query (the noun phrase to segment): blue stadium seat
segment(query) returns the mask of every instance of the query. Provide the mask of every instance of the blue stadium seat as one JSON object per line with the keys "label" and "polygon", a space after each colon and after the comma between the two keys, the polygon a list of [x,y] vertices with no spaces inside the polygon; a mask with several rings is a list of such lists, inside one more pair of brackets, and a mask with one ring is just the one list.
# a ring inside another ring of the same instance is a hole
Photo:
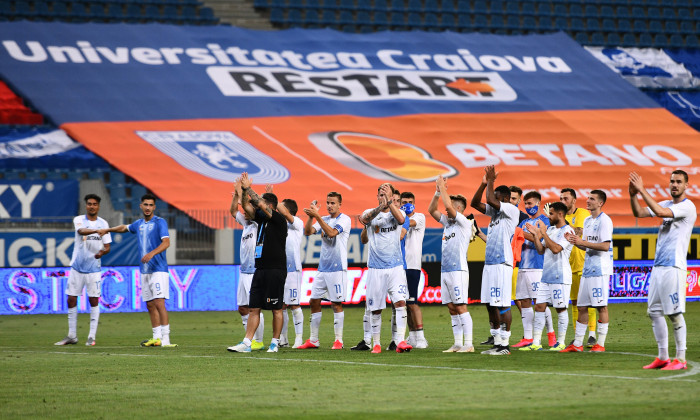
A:
{"label": "blue stadium seat", "polygon": [[334,10],[326,9],[324,9],[321,16],[320,23],[325,26],[332,26],[337,24],[337,22],[336,15]]}
{"label": "blue stadium seat", "polygon": [[[177,23],[180,19],[178,12],[177,7],[172,5],[168,5],[163,8],[162,16],[163,17],[159,18],[166,22]],[[207,8],[200,9],[200,16],[202,16],[201,13]]]}
{"label": "blue stadium seat", "polygon": [[623,20],[619,20],[618,23],[618,31],[623,33],[626,32],[633,32],[632,25],[630,20],[625,19]]}
{"label": "blue stadium seat", "polygon": [[440,4],[440,8],[442,15],[443,13],[443,18],[447,15],[453,14],[456,13],[456,12],[453,0],[441,0]]}
{"label": "blue stadium seat", "polygon": [[341,9],[341,5],[339,3],[340,0],[324,0],[322,7],[325,10],[331,10],[335,11]]}
{"label": "blue stadium seat", "polygon": [[551,16],[551,7],[549,3],[539,3],[537,7],[537,14],[540,18],[545,17]]}
{"label": "blue stadium seat", "polygon": [[543,32],[547,32],[553,30],[551,18],[547,17],[543,17],[541,15],[538,21],[538,29]]}
{"label": "blue stadium seat", "polygon": [[557,17],[554,23],[554,27],[559,30],[566,31],[568,30],[569,26],[569,24],[567,18],[563,17]]}
{"label": "blue stadium seat", "polygon": [[269,6],[268,0],[254,0],[254,7],[258,9],[267,9]]}
{"label": "blue stadium seat", "polygon": [[[408,26],[413,26],[409,19],[409,24],[406,24],[404,14],[401,12],[396,11],[392,12],[389,24],[392,30],[404,30]],[[416,28],[420,27],[420,17],[417,25],[415,25]],[[417,14],[414,15],[418,16]]]}
{"label": "blue stadium seat", "polygon": [[615,13],[613,8],[612,7],[608,5],[603,5],[605,6],[601,6],[600,12],[600,16],[603,18],[613,18],[615,17]]}
{"label": "blue stadium seat", "polygon": [[633,31],[639,33],[643,33],[648,32],[648,28],[647,21],[645,20],[635,20],[633,24]]}
{"label": "blue stadium seat", "polygon": [[88,11],[83,3],[71,3],[71,21],[78,22],[83,22],[88,20],[89,16]]}
{"label": "blue stadium seat", "polygon": [[368,11],[358,11],[355,17],[355,20],[356,24],[361,25],[371,25],[372,21],[370,15]]}
{"label": "blue stadium seat", "polygon": [[589,4],[585,6],[584,15],[587,17],[592,18],[596,18],[599,16],[599,12],[597,6],[592,4]]}
{"label": "blue stadium seat", "polygon": [[285,22],[284,12],[283,9],[279,8],[272,8],[270,11],[270,22],[274,24],[281,24]]}
{"label": "blue stadium seat", "polygon": [[[353,25],[353,30],[350,32],[355,32],[354,23],[355,25],[355,20],[351,11],[347,10],[342,10],[339,17],[338,21],[340,25]],[[345,32],[345,28],[343,28],[344,33]]]}
{"label": "blue stadium seat", "polygon": [[533,3],[523,3],[522,6],[521,15],[526,16],[533,16],[531,17],[537,16],[537,12],[535,8],[535,4]]}
{"label": "blue stadium seat", "polygon": [[699,48],[700,46],[700,42],[697,35],[693,34],[685,36],[685,46],[691,48]]}
{"label": "blue stadium seat", "polygon": [[555,4],[554,7],[554,16],[559,17],[568,17],[569,15],[568,9],[567,9],[566,5],[562,4]]}
{"label": "blue stadium seat", "polygon": [[31,7],[29,3],[25,1],[16,1],[15,4],[14,15],[20,17],[26,18],[33,17],[34,14]]}
{"label": "blue stadium seat", "polygon": [[647,33],[643,33],[639,35],[639,41],[638,43],[640,47],[651,47],[654,43],[653,39],[651,35]]}
{"label": "blue stadium seat", "polygon": [[[408,0],[408,6],[406,7],[403,2],[403,0],[399,0],[402,8],[400,11],[404,11],[419,13],[423,12],[423,5],[421,1],[422,0]],[[397,0],[392,0],[395,1]]]}
{"label": "blue stadium seat", "polygon": [[668,8],[664,8],[662,9],[662,13],[661,15],[663,20],[667,21],[670,20],[675,20],[676,18],[676,14],[674,10],[675,9]]}
{"label": "blue stadium seat", "polygon": [[646,19],[646,13],[643,7],[642,7],[637,6],[632,8],[631,15],[633,19]]}
{"label": "blue stadium seat", "polygon": [[145,17],[150,20],[159,20],[161,17],[160,10],[159,6],[153,5],[147,5],[145,9]]}
{"label": "blue stadium seat", "polygon": [[654,20],[649,22],[649,32],[653,34],[662,33],[664,33],[664,28],[661,22],[661,21]]}
{"label": "blue stadium seat", "polygon": [[601,29],[599,21],[597,18],[588,18],[586,21],[586,29],[590,32],[594,31],[598,31]]}
{"label": "blue stadium seat", "polygon": [[291,9],[293,10],[289,10],[285,19],[287,24],[292,27],[299,27],[303,25],[304,21],[302,15],[301,10],[297,9]]}
{"label": "blue stadium seat", "polygon": [[595,32],[591,34],[590,43],[591,45],[598,46],[602,46],[606,45],[606,41],[605,38],[602,33],[598,32]]}
{"label": "blue stadium seat", "polygon": [[373,21],[374,25],[387,26],[389,22],[388,21],[387,13],[382,11],[376,11],[375,13],[374,11]]}
{"label": "blue stadium seat", "polygon": [[426,0],[425,3],[424,8],[423,10],[427,13],[441,13],[442,10],[440,5],[437,0]]}
{"label": "blue stadium seat", "polygon": [[695,24],[691,21],[681,21],[680,26],[680,33],[685,34],[694,34],[696,33]]}
{"label": "blue stadium seat", "polygon": [[[52,15],[56,17],[63,18],[67,17],[70,15],[69,14],[66,3],[58,2],[57,2],[53,4],[52,11]],[[119,17],[123,16],[122,12],[120,10]],[[119,6],[120,8],[121,10],[121,6]]]}
{"label": "blue stadium seat", "polygon": [[[459,0],[457,6],[457,12],[460,13],[468,13],[472,10],[470,5],[469,0]],[[476,14],[476,9],[474,11]],[[483,10],[482,13],[484,13]],[[484,6],[485,8],[485,3]]]}
{"label": "blue stadium seat", "polygon": [[607,36],[607,40],[605,45],[610,46],[621,46],[621,39],[618,33],[612,32],[614,33],[609,33]]}
{"label": "blue stadium seat", "polygon": [[474,16],[473,28],[477,30],[488,28],[489,24],[488,23],[488,19],[486,15],[480,15],[482,14],[478,15]]}
{"label": "blue stadium seat", "polygon": [[618,20],[623,19],[629,19],[630,17],[629,11],[628,7],[624,6],[618,6],[616,10],[616,16]]}
{"label": "blue stadium seat", "polygon": [[684,8],[678,8],[677,11],[677,15],[679,20],[693,20],[692,13],[691,15],[690,9]]}
{"label": "blue stadium seat", "polygon": [[494,29],[506,29],[505,24],[503,20],[503,17],[499,15],[492,15],[489,24],[489,28]]}
{"label": "blue stadium seat", "polygon": [[[489,9],[485,1],[481,0],[477,0],[474,2],[473,13],[476,14],[480,13],[484,14],[488,14],[489,13]],[[460,7],[460,11],[462,10]]]}
{"label": "blue stadium seat", "polygon": [[424,16],[424,24],[423,26],[429,30],[434,31],[438,30],[440,27],[440,23],[438,18],[436,14],[432,13],[426,13]]}
{"label": "blue stadium seat", "polygon": [[35,1],[34,6],[34,15],[41,18],[47,18],[49,17],[53,14],[50,10],[48,2],[42,1]]}
{"label": "blue stadium seat", "polygon": [[386,0],[374,0],[374,7],[371,9],[374,11],[380,11],[385,12],[389,10],[389,7]]}
{"label": "blue stadium seat", "polygon": [[489,3],[489,10],[492,15],[497,14],[503,14],[503,2],[499,0],[491,0]]}
{"label": "blue stadium seat", "polygon": [[305,7],[303,0],[289,0],[288,4],[285,4],[284,0],[272,0],[271,5],[272,8],[278,8],[284,11],[286,9],[304,9]]}
{"label": "blue stadium seat", "polygon": [[534,31],[539,28],[538,27],[537,23],[534,17],[532,16],[524,16],[523,19],[521,28],[528,31]]}
{"label": "blue stadium seat", "polygon": [[305,10],[308,11],[311,9],[320,9],[321,7],[320,1],[318,0],[305,0]]}
{"label": "blue stadium seat", "polygon": [[359,32],[363,34],[371,33],[375,31],[374,30],[372,26],[368,25],[361,25],[359,29]]}
{"label": "blue stadium seat", "polygon": [[352,11],[356,9],[360,10],[359,5],[356,8],[355,4],[355,0],[340,0],[340,2],[339,6],[340,10]]}
{"label": "blue stadium seat", "polygon": [[680,32],[678,24],[675,20],[669,20],[671,21],[666,21],[664,27],[664,32],[668,35],[675,34]]}
{"label": "blue stadium seat", "polygon": [[572,18],[570,21],[570,30],[573,31],[579,32],[587,30],[584,24],[583,19],[579,18]]}
{"label": "blue stadium seat", "polygon": [[359,11],[364,11],[368,12],[372,10],[372,5],[370,0],[357,0],[356,10]]}
{"label": "blue stadium seat", "polygon": [[130,4],[127,6],[126,15],[126,20],[132,22],[137,22],[141,20],[142,18],[142,9],[140,4]]}
{"label": "blue stadium seat", "polygon": [[421,15],[418,13],[409,13],[407,19],[406,27],[410,29],[420,29],[423,25],[423,23],[421,19]]}
{"label": "blue stadium seat", "polygon": [[657,47],[663,48],[668,46],[668,38],[663,34],[656,34],[654,37],[652,46]]}
{"label": "blue stadium seat", "polygon": [[457,27],[456,15],[452,14],[443,14],[441,17],[440,27],[443,29],[448,30],[454,31]]}
{"label": "blue stadium seat", "polygon": [[458,17],[457,23],[457,27],[461,30],[468,30],[472,28],[471,20],[469,15],[461,14],[459,14]]}
{"label": "blue stadium seat", "polygon": [[569,16],[578,18],[579,17],[583,17],[584,15],[583,9],[581,5],[572,3],[569,7]]}
{"label": "blue stadium seat", "polygon": [[320,18],[317,9],[306,9],[304,16],[303,22],[306,27],[311,28],[317,28],[320,23]]}
{"label": "blue stadium seat", "polygon": [[582,45],[588,45],[589,43],[589,39],[587,33],[583,32],[577,32],[575,38],[576,42],[577,42]]}
{"label": "blue stadium seat", "polygon": [[670,36],[669,41],[669,46],[673,48],[680,48],[684,47],[685,42],[683,36],[678,33],[675,33]]}
{"label": "blue stadium seat", "polygon": [[389,10],[392,12],[397,12],[402,13],[406,11],[407,11],[407,9],[404,3],[404,0],[391,0],[390,6]]}
{"label": "blue stadium seat", "polygon": [[357,31],[356,26],[352,24],[345,24],[347,25],[342,25],[342,29],[341,27],[342,32],[347,33],[356,33]]}
{"label": "blue stadium seat", "polygon": [[512,30],[520,29],[520,17],[517,15],[508,15],[506,21],[506,25],[505,25],[507,29]]}
{"label": "blue stadium seat", "polygon": [[637,45],[637,41],[634,34],[629,32],[624,34],[622,39],[621,46],[628,47],[632,47]]}
{"label": "blue stadium seat", "polygon": [[615,23],[613,19],[603,19],[602,24],[602,30],[606,32],[616,32],[617,29]]}
{"label": "blue stadium seat", "polygon": [[647,18],[651,20],[653,19],[656,20],[660,20],[661,18],[661,13],[659,8],[655,7],[650,7],[648,8],[647,9]]}
{"label": "blue stadium seat", "polygon": [[507,2],[506,5],[505,14],[508,16],[516,16],[520,14],[520,11],[518,3],[514,2]]}

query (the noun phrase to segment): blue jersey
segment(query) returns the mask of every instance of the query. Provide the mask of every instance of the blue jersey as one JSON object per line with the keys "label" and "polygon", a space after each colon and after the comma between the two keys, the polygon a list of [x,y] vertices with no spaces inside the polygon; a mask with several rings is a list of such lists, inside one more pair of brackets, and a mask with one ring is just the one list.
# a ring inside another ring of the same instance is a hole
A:
{"label": "blue jersey", "polygon": [[[154,215],[148,223],[144,219],[140,219],[128,226],[128,231],[137,235],[140,254],[141,258],[159,246],[164,238],[169,238],[167,222],[163,219]],[[167,272],[168,268],[165,251],[156,255],[147,263],[140,263],[140,272],[143,274],[148,274],[156,272]]]}
{"label": "blue jersey", "polygon": [[[537,251],[533,242],[526,239],[525,240],[522,247],[521,256],[521,260],[519,266],[520,269],[543,269],[544,255],[540,255]],[[523,231],[528,232],[526,224],[536,225],[538,220],[542,221],[547,228],[551,225],[548,217],[543,214],[535,218],[528,218],[522,221],[519,226]]]}

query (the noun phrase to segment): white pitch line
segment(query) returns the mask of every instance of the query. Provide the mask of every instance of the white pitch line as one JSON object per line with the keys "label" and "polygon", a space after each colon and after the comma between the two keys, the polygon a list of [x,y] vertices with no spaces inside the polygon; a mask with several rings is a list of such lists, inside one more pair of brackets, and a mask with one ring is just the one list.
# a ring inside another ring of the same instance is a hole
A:
{"label": "white pitch line", "polygon": [[257,131],[269,140],[281,147],[294,156],[298,158],[311,167],[322,173],[335,182],[351,191],[352,187],[338,179],[323,169],[314,164],[307,159],[296,152],[258,127],[253,125],[253,129]]}
{"label": "white pitch line", "polygon": [[[314,359],[282,358],[244,356],[245,359],[285,362],[305,362],[339,364],[366,366],[409,368],[432,370],[443,370],[513,374],[536,375],[552,375],[630,380],[658,380],[690,382],[699,382],[696,380],[680,378],[700,374],[700,362],[688,361],[690,368],[685,372],[670,376],[651,378],[627,376],[556,372],[545,372],[510,370],[468,368],[441,366],[435,366],[366,362],[361,362],[341,360],[322,360]],[[83,352],[49,351],[15,350],[2,350],[2,352],[33,353],[69,355],[89,355],[135,357],[160,357],[160,354],[146,354]],[[197,355],[179,355],[184,358],[220,358],[229,356]],[[651,355],[626,352],[606,352],[610,354],[630,355],[642,357],[656,357]]]}

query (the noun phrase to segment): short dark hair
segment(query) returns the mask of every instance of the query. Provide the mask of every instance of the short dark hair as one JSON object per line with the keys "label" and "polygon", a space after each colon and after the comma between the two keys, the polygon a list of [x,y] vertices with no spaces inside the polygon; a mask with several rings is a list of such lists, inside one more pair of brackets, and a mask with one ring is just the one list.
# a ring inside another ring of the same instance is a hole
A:
{"label": "short dark hair", "polygon": [[341,203],[342,203],[342,195],[339,193],[334,191],[327,193],[327,198],[335,197],[338,198],[338,202]]}
{"label": "short dark hair", "polygon": [[495,190],[495,192],[502,196],[505,196],[510,197],[510,195],[511,191],[509,187],[505,185],[499,185]]}
{"label": "short dark hair", "polygon": [[522,189],[517,186],[513,185],[514,186],[510,186],[509,189],[511,193],[513,192],[518,193],[519,196],[522,196],[523,192]]}
{"label": "short dark hair", "polygon": [[393,189],[392,194],[393,195],[399,195],[400,197],[400,193],[401,194],[399,190],[395,189]]}
{"label": "short dark hair", "polygon": [[416,200],[415,199],[414,193],[405,191],[406,192],[401,193],[401,194],[400,198],[402,199],[404,198]]}
{"label": "short dark hair", "polygon": [[594,194],[597,195],[600,200],[602,200],[603,203],[605,203],[607,199],[607,196],[605,192],[597,189],[595,190],[590,191],[590,194]]}
{"label": "short dark hair", "polygon": [[146,200],[153,200],[154,202],[155,203],[157,199],[154,195],[150,193],[146,193],[141,197],[140,202],[142,203]]}
{"label": "short dark hair", "polygon": [[273,193],[264,193],[261,198],[274,206],[276,208],[278,204],[278,200],[277,196]]}
{"label": "short dark hair", "polygon": [[532,190],[534,191],[530,191],[524,195],[523,199],[526,201],[532,198],[534,198],[538,201],[541,201],[541,195],[538,191]]}
{"label": "short dark hair", "polygon": [[92,194],[87,194],[84,198],[84,202],[85,200],[86,204],[89,199],[93,199],[97,201],[98,204],[101,203],[101,197],[97,196],[99,195],[94,194],[90,193]]}
{"label": "short dark hair", "polygon": [[551,203],[549,208],[554,211],[557,212],[561,212],[565,214],[566,214],[568,210],[566,206],[566,205],[561,202],[555,202]]}
{"label": "short dark hair", "polygon": [[672,175],[676,174],[677,175],[681,175],[683,176],[686,183],[688,182],[689,178],[688,179],[688,174],[684,171],[679,169],[675,169],[671,174]]}
{"label": "short dark hair", "polygon": [[563,188],[560,193],[562,194],[567,192],[571,194],[574,199],[576,199],[576,193],[574,189],[570,188]]}
{"label": "short dark hair", "polygon": [[298,209],[298,207],[296,201],[292,199],[284,199],[282,202],[289,211],[292,216],[296,216]]}
{"label": "short dark hair", "polygon": [[459,194],[460,195],[451,195],[449,196],[452,201],[458,201],[464,206],[465,210],[467,205],[467,201],[466,199],[463,195]]}

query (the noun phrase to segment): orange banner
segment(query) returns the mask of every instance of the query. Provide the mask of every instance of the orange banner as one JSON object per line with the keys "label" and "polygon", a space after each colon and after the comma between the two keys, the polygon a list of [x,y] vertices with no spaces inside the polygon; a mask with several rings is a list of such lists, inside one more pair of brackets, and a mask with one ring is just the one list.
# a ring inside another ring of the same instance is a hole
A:
{"label": "orange banner", "polygon": [[[495,164],[499,174],[496,184],[519,185],[524,191],[539,190],[545,202],[558,200],[559,190],[565,187],[575,188],[579,195],[577,207],[585,207],[585,196],[591,189],[604,189],[609,197],[603,210],[612,217],[616,227],[657,225],[659,221],[634,219],[631,215],[627,190],[629,172],[636,171],[642,175],[647,188],[659,201],[668,198],[668,181],[672,170],[682,168],[690,174],[689,199],[700,198],[696,177],[700,169],[700,134],[663,109],[638,109],[634,110],[562,111],[474,114],[426,114],[376,118],[349,116],[274,117],[234,119],[85,123],[66,123],[61,127],[87,147],[148,188],[165,201],[187,212],[205,209],[229,209],[233,179],[245,170],[251,173],[258,192],[263,193],[263,184],[271,183],[280,198],[294,198],[302,209],[313,200],[323,201],[327,192],[336,191],[343,195],[343,213],[356,216],[365,209],[376,206],[376,188],[383,182],[390,182],[398,189],[415,193],[418,211],[425,212],[435,189],[434,178],[441,174],[449,176],[448,191],[471,198],[482,179],[484,165]],[[206,221],[211,227],[222,227],[217,221]],[[486,218],[477,219],[483,227]]]}

